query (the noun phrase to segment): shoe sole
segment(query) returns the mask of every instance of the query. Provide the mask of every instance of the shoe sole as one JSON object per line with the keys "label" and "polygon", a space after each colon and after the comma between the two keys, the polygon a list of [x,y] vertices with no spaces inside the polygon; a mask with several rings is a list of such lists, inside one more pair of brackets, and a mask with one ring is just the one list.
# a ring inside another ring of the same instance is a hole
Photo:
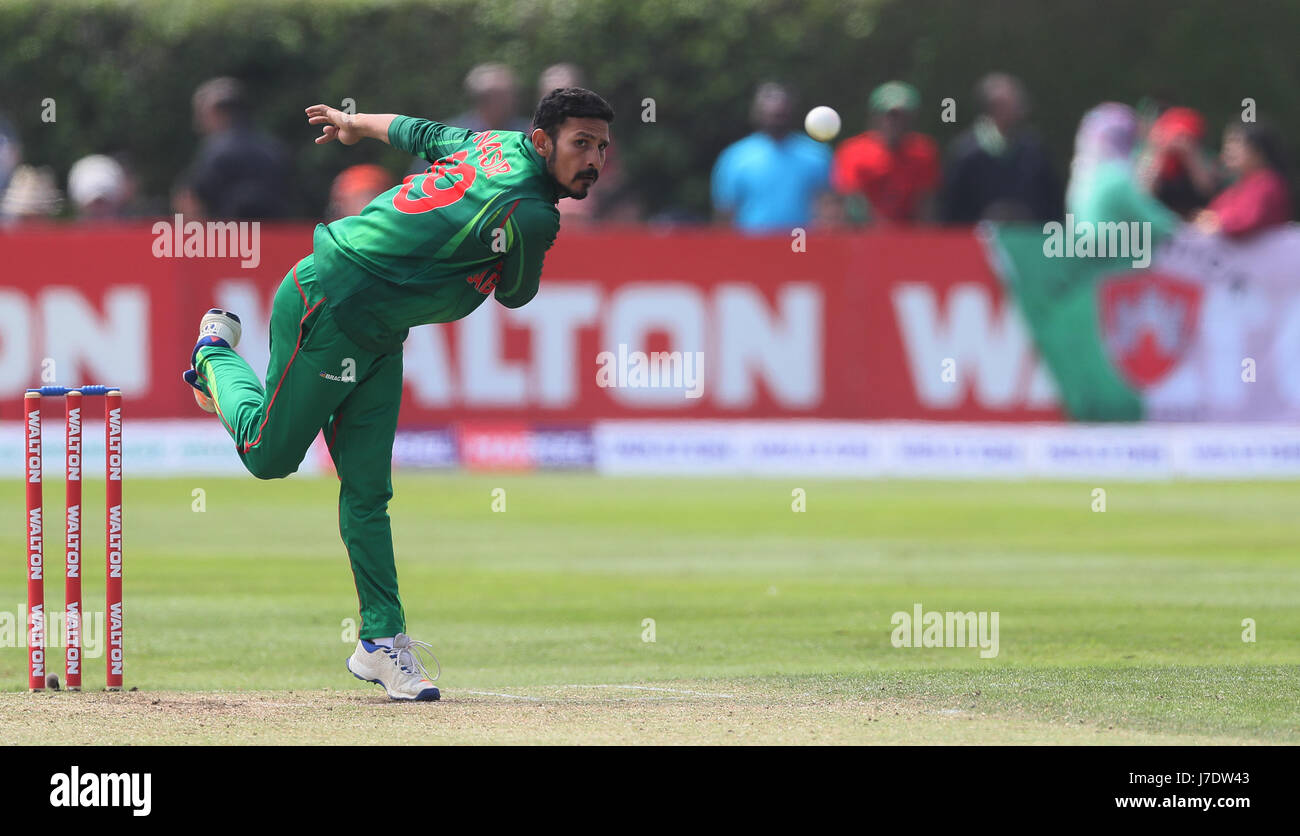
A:
{"label": "shoe sole", "polygon": [[[414,697],[396,697],[389,693],[386,685],[377,679],[368,679],[357,674],[350,668],[350,659],[345,661],[345,666],[350,673],[357,679],[364,682],[381,685],[391,701],[398,701],[402,702],[411,701],[440,701],[440,690],[436,687],[422,691],[421,694]],[[422,695],[429,693],[427,692],[432,691],[432,696],[426,697]]]}

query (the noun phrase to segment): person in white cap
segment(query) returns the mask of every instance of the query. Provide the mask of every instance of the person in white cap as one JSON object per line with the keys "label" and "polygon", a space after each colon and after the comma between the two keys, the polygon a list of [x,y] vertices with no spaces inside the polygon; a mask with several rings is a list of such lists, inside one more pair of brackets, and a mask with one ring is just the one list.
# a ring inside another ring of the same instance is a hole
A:
{"label": "person in white cap", "polygon": [[112,157],[97,154],[83,157],[73,164],[68,176],[68,194],[75,207],[79,219],[94,220],[121,218],[130,195],[128,178],[125,169]]}

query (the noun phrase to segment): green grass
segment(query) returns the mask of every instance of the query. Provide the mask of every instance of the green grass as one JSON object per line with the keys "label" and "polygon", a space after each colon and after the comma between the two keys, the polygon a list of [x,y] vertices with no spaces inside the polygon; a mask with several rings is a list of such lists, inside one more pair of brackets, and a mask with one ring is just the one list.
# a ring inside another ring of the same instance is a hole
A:
{"label": "green grass", "polygon": [[[444,666],[445,699],[476,689],[572,700],[571,684],[692,683],[673,687],[743,693],[750,707],[790,698],[858,705],[885,699],[909,708],[922,742],[1058,740],[1071,722],[1110,732],[1235,741],[1300,742],[1300,569],[1296,560],[1300,483],[1116,484],[604,479],[588,475],[401,475],[391,510],[410,632],[434,643]],[[379,695],[344,672],[343,620],[356,617],[352,578],[337,531],[335,479],[206,479],[128,480],[125,512],[127,680],[142,691],[335,690]],[[928,610],[999,611],[999,656],[983,660],[974,648],[894,648],[890,616],[919,602]],[[1,533],[0,610],[14,611],[24,600],[19,482],[3,482],[7,525]],[[87,606],[102,608],[102,483],[87,483]],[[24,690],[25,650],[0,648],[0,690]],[[832,722],[819,742],[863,739],[849,727]],[[51,572],[61,563],[60,531],[46,532]],[[53,525],[60,519],[61,484],[45,486]],[[0,740],[17,703],[27,695],[0,700]],[[102,685],[101,659],[87,661],[87,687]],[[807,512],[791,512],[791,489],[807,490]],[[1107,512],[1093,513],[1091,490],[1107,488]],[[492,489],[505,488],[507,512],[492,513]],[[975,717],[959,732],[933,715]],[[1256,620],[1258,641],[1242,642],[1243,618]],[[59,608],[62,584],[48,580],[47,601]],[[655,619],[656,642],[642,642],[644,618]],[[1026,737],[1007,733],[1008,722],[1040,730]],[[205,490],[206,511],[191,510],[195,488]]]}

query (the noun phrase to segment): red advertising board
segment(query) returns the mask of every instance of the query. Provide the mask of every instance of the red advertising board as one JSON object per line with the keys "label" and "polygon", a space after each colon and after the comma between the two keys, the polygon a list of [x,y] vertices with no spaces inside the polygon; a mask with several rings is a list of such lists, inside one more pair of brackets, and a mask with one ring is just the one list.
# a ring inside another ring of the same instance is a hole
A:
{"label": "red advertising board", "polygon": [[[963,420],[1038,420],[1060,418],[1055,391],[1010,300],[1005,297],[971,231],[810,234],[805,243],[784,237],[755,239],[713,230],[659,232],[639,228],[563,234],[547,258],[541,291],[533,303],[511,311],[489,301],[460,323],[413,328],[405,349],[404,425],[438,425],[465,420],[579,423],[600,418],[911,418]],[[214,305],[238,311],[247,323],[241,352],[259,371],[265,368],[269,301],[283,275],[311,246],[310,225],[260,226],[244,240],[256,245],[249,256],[168,257],[162,239],[175,236],[171,223],[154,226],[21,228],[0,234],[0,406],[6,419],[17,418],[23,387],[45,384],[105,383],[121,387],[135,417],[195,417],[193,399],[181,380],[202,311]]]}

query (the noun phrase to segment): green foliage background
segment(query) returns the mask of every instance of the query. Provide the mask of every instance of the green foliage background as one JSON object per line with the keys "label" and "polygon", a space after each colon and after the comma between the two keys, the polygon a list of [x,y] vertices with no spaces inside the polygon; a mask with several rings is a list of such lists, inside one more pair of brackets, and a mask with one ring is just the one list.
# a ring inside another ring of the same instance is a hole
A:
{"label": "green foliage background", "polygon": [[[476,62],[501,59],[518,70],[529,107],[539,70],[559,60],[577,61],[619,114],[613,133],[648,209],[707,210],[708,172],[719,150],[746,133],[749,100],[759,80],[788,79],[801,90],[804,105],[823,103],[839,108],[852,132],[864,125],[866,96],[874,85],[894,77],[912,81],[923,93],[921,128],[946,143],[973,117],[972,84],[983,72],[1000,68],[1024,77],[1034,99],[1034,119],[1064,174],[1077,121],[1086,108],[1105,99],[1128,101],[1156,92],[1201,109],[1216,127],[1238,114],[1244,97],[1257,99],[1260,115],[1280,125],[1295,158],[1300,127],[1300,63],[1294,41],[1300,26],[1300,3],[1286,0],[1102,0],[1080,3],[1034,0],[452,0],[262,0],[0,0],[0,106],[18,126],[28,162],[52,165],[62,178],[75,158],[91,152],[128,152],[146,193],[163,197],[196,149],[188,102],[196,85],[214,75],[234,74],[251,86],[258,125],[295,147],[301,210],[312,215],[322,210],[331,176],[350,162],[382,161],[396,172],[406,167],[402,155],[383,148],[314,148],[301,109],[310,103],[355,98],[358,109],[449,118],[463,109],[462,76]],[[941,123],[938,103],[945,97],[957,99],[957,124]],[[41,100],[56,99],[58,122],[41,122]],[[655,98],[657,122],[641,122],[641,101]]]}

